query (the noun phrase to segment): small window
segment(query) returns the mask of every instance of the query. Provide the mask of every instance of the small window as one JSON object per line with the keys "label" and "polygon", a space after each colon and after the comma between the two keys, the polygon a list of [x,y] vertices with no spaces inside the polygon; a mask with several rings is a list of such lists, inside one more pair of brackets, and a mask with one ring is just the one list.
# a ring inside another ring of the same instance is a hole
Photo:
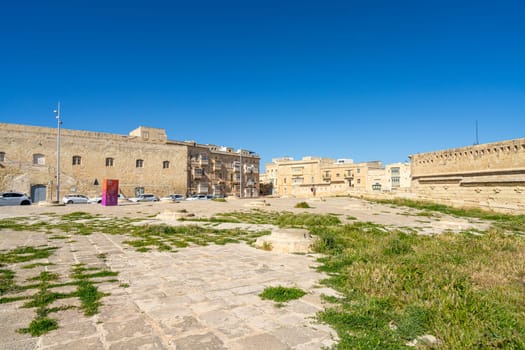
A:
{"label": "small window", "polygon": [[81,157],[79,156],[73,156],[72,159],[72,165],[81,165]]}
{"label": "small window", "polygon": [[114,165],[114,158],[113,158],[110,157],[106,158],[105,162],[105,166],[108,167],[113,167]]}
{"label": "small window", "polygon": [[170,166],[170,162],[168,161],[163,161],[163,169],[168,169]]}
{"label": "small window", "polygon": [[136,162],[136,168],[143,168],[144,162],[142,159],[137,159]]}
{"label": "small window", "polygon": [[0,152],[0,162],[4,162],[5,160],[5,152]]}
{"label": "small window", "polygon": [[359,174],[361,169],[359,167],[357,170],[358,175]]}
{"label": "small window", "polygon": [[357,179],[357,184],[360,184],[361,183],[361,179]]}
{"label": "small window", "polygon": [[36,165],[45,165],[45,156],[42,154],[33,154],[33,164]]}

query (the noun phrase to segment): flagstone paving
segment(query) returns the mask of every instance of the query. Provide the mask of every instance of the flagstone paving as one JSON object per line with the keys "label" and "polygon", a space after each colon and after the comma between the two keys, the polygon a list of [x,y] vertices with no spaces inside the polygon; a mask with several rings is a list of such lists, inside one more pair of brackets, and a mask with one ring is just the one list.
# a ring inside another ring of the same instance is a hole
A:
{"label": "flagstone paving", "polygon": [[[82,262],[86,268],[107,269],[118,272],[117,281],[96,278],[98,291],[109,293],[100,300],[102,304],[94,316],[86,316],[76,307],[48,315],[57,320],[59,328],[37,337],[16,332],[22,328],[26,328],[35,317],[36,308],[23,308],[24,300],[0,304],[0,349],[255,349],[321,349],[337,342],[336,333],[327,325],[316,323],[315,314],[324,308],[321,294],[336,295],[335,291],[320,286],[320,282],[325,276],[315,270],[316,255],[297,255],[258,250],[243,243],[182,248],[175,252],[139,252],[123,242],[130,236],[94,233],[90,235],[73,235],[67,239],[49,239],[53,236],[38,232],[0,230],[0,250],[8,250],[23,246],[54,246],[59,248],[48,258],[37,261],[52,264],[28,269],[21,268],[27,263],[12,264],[8,267],[16,272],[15,283],[21,284],[45,271],[57,273],[61,282],[69,281],[73,266]],[[309,202],[314,207],[307,212],[337,214],[343,220],[371,221],[393,227],[411,227],[423,234],[486,228],[488,223],[441,215],[420,217],[415,210],[375,204],[351,198],[328,198]],[[251,210],[243,200],[230,200],[226,203],[207,201],[193,201],[177,203],[160,203],[122,204],[117,207],[107,208],[97,205],[73,205],[62,207],[1,207],[0,219],[54,213],[61,215],[77,211],[85,211],[110,217],[131,217],[160,222],[154,218],[159,213],[184,209],[198,217],[207,217],[221,212]],[[302,298],[288,302],[281,307],[258,296],[266,287],[278,285],[301,288],[308,293]],[[263,210],[305,212],[293,207],[300,199],[267,199]],[[79,307],[79,299],[68,298],[55,301],[50,307],[73,305]],[[56,292],[71,293],[71,286],[56,287]],[[32,295],[38,290],[28,289],[16,295]]]}
{"label": "flagstone paving", "polygon": [[[99,291],[111,294],[103,298],[98,314],[87,318],[80,310],[70,309],[52,315],[58,319],[59,328],[39,337],[16,333],[19,328],[27,327],[34,317],[34,309],[20,308],[22,302],[0,304],[0,349],[275,349],[316,349],[333,344],[336,335],[328,326],[317,323],[313,316],[324,307],[319,296],[323,293],[334,294],[331,290],[319,287],[318,282],[323,276],[313,269],[316,264],[314,256],[283,254],[258,250],[244,244],[215,245],[182,249],[177,252],[158,252],[140,253],[121,242],[128,237],[115,235],[94,234],[87,236],[74,236],[75,243],[50,242],[62,247],[46,260],[54,264],[29,270],[16,269],[20,281],[45,269],[67,277],[71,265],[82,263],[89,267],[105,264],[107,268],[117,272],[120,283],[103,283],[98,286]],[[276,307],[275,302],[263,300],[258,296],[266,286],[295,286],[309,292],[305,297],[288,303],[282,307]],[[47,244],[47,235],[38,233],[16,232],[2,232],[1,249],[8,249],[17,246]],[[101,263],[100,254],[106,254],[106,260]]]}

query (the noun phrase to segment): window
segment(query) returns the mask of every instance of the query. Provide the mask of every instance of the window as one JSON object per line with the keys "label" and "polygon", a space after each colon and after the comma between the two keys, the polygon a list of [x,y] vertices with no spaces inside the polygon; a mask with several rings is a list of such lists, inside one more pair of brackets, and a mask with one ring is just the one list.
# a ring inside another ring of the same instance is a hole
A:
{"label": "window", "polygon": [[45,156],[42,154],[33,154],[33,164],[36,165],[45,165]]}
{"label": "window", "polygon": [[5,152],[0,152],[0,162],[4,162],[5,160]]}
{"label": "window", "polygon": [[79,156],[73,156],[72,159],[72,165],[81,165],[81,157]]}
{"label": "window", "polygon": [[168,169],[170,166],[170,162],[168,161],[163,161],[163,169]]}
{"label": "window", "polygon": [[142,159],[137,159],[136,162],[136,168],[143,168],[144,162]]}
{"label": "window", "polygon": [[391,176],[391,181],[392,187],[400,187],[400,177],[398,176],[393,176],[392,178]]}
{"label": "window", "polygon": [[359,174],[361,169],[359,167],[357,170],[358,175]]}
{"label": "window", "polygon": [[357,184],[360,184],[361,183],[361,179],[357,179]]}
{"label": "window", "polygon": [[381,189],[381,184],[379,183],[374,183],[376,184],[372,185],[372,189],[375,191],[380,191]]}
{"label": "window", "polygon": [[302,177],[295,177],[297,178],[292,178],[292,184],[297,185],[303,184],[304,182],[304,178]]}
{"label": "window", "polygon": [[105,166],[108,167],[113,167],[114,165],[114,158],[109,157],[105,159]]}

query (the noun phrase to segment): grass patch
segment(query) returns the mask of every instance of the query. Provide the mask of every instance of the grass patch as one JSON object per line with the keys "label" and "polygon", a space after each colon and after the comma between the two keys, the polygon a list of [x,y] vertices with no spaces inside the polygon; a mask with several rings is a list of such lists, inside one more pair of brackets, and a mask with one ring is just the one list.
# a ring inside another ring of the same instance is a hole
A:
{"label": "grass patch", "polygon": [[521,336],[525,330],[525,292],[523,288],[523,278],[525,274],[525,239],[516,235],[507,235],[497,230],[491,230],[482,235],[465,234],[444,234],[437,236],[422,236],[398,230],[389,231],[380,225],[369,223],[353,223],[347,225],[311,230],[319,239],[315,249],[324,254],[319,270],[327,272],[331,276],[322,283],[339,291],[344,297],[329,301],[337,303],[318,314],[320,320],[329,324],[338,332],[340,338],[339,349],[384,349],[403,348],[407,342],[425,334],[432,334],[438,338],[443,348],[496,348],[525,349],[525,339]]}
{"label": "grass patch", "polygon": [[397,198],[399,199],[377,200],[371,200],[384,204],[389,204],[399,206],[403,206],[423,210],[423,212],[415,214],[417,216],[434,216],[433,212],[437,212],[453,216],[475,218],[492,221],[493,225],[497,228],[509,231],[516,233],[525,234],[525,215],[514,215],[497,213],[477,208],[458,208],[426,201],[419,201]]}
{"label": "grass patch", "polygon": [[272,300],[279,303],[283,303],[292,300],[299,299],[307,293],[302,290],[298,288],[292,288],[280,286],[275,287],[269,287],[265,288],[263,292],[259,296],[263,299],[268,300]]}
{"label": "grass patch", "polygon": [[304,202],[300,202],[298,203],[293,207],[297,208],[301,208],[306,209],[312,208],[308,203],[303,201]]}
{"label": "grass patch", "polygon": [[53,254],[57,247],[38,247],[27,246],[23,247],[19,247],[9,251],[0,251],[0,266],[7,264],[17,263],[21,262],[25,262],[38,259],[43,259],[47,258]]}

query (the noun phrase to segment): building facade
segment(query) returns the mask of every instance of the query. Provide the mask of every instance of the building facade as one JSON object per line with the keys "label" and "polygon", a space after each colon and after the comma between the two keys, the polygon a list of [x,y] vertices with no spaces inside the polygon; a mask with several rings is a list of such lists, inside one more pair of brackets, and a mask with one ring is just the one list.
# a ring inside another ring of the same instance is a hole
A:
{"label": "building facade", "polygon": [[383,173],[380,183],[384,185],[384,169],[379,161],[355,163],[350,159],[336,159],[307,156],[298,161],[291,158],[276,158],[266,165],[265,177],[273,190],[273,195],[282,196],[307,197],[315,195],[324,196],[343,195],[358,192],[373,191],[371,180],[376,179],[378,173]]}
{"label": "building facade", "polygon": [[387,191],[397,191],[402,190],[406,191],[410,189],[411,185],[411,168],[410,163],[406,162],[404,163],[397,163],[389,164],[385,166],[385,176],[386,174],[385,189]]}
{"label": "building facade", "polygon": [[[173,193],[189,194],[198,193],[249,197],[258,195],[258,173],[260,158],[253,152],[212,145],[206,145],[190,142],[168,140],[164,129],[145,127],[140,127],[125,135],[121,135],[75,130],[61,129],[60,138],[60,191],[58,198],[68,193],[81,193],[90,196],[100,195],[102,183],[105,178],[118,179],[121,193],[128,197],[146,193],[152,193],[161,196]],[[0,191],[12,190],[30,193],[34,201],[51,200],[56,199],[57,161],[57,129],[50,128],[0,123]]]}
{"label": "building facade", "polygon": [[459,206],[472,206],[501,211],[525,211],[525,138],[498,142],[411,155],[412,191],[421,199],[426,199]]}

